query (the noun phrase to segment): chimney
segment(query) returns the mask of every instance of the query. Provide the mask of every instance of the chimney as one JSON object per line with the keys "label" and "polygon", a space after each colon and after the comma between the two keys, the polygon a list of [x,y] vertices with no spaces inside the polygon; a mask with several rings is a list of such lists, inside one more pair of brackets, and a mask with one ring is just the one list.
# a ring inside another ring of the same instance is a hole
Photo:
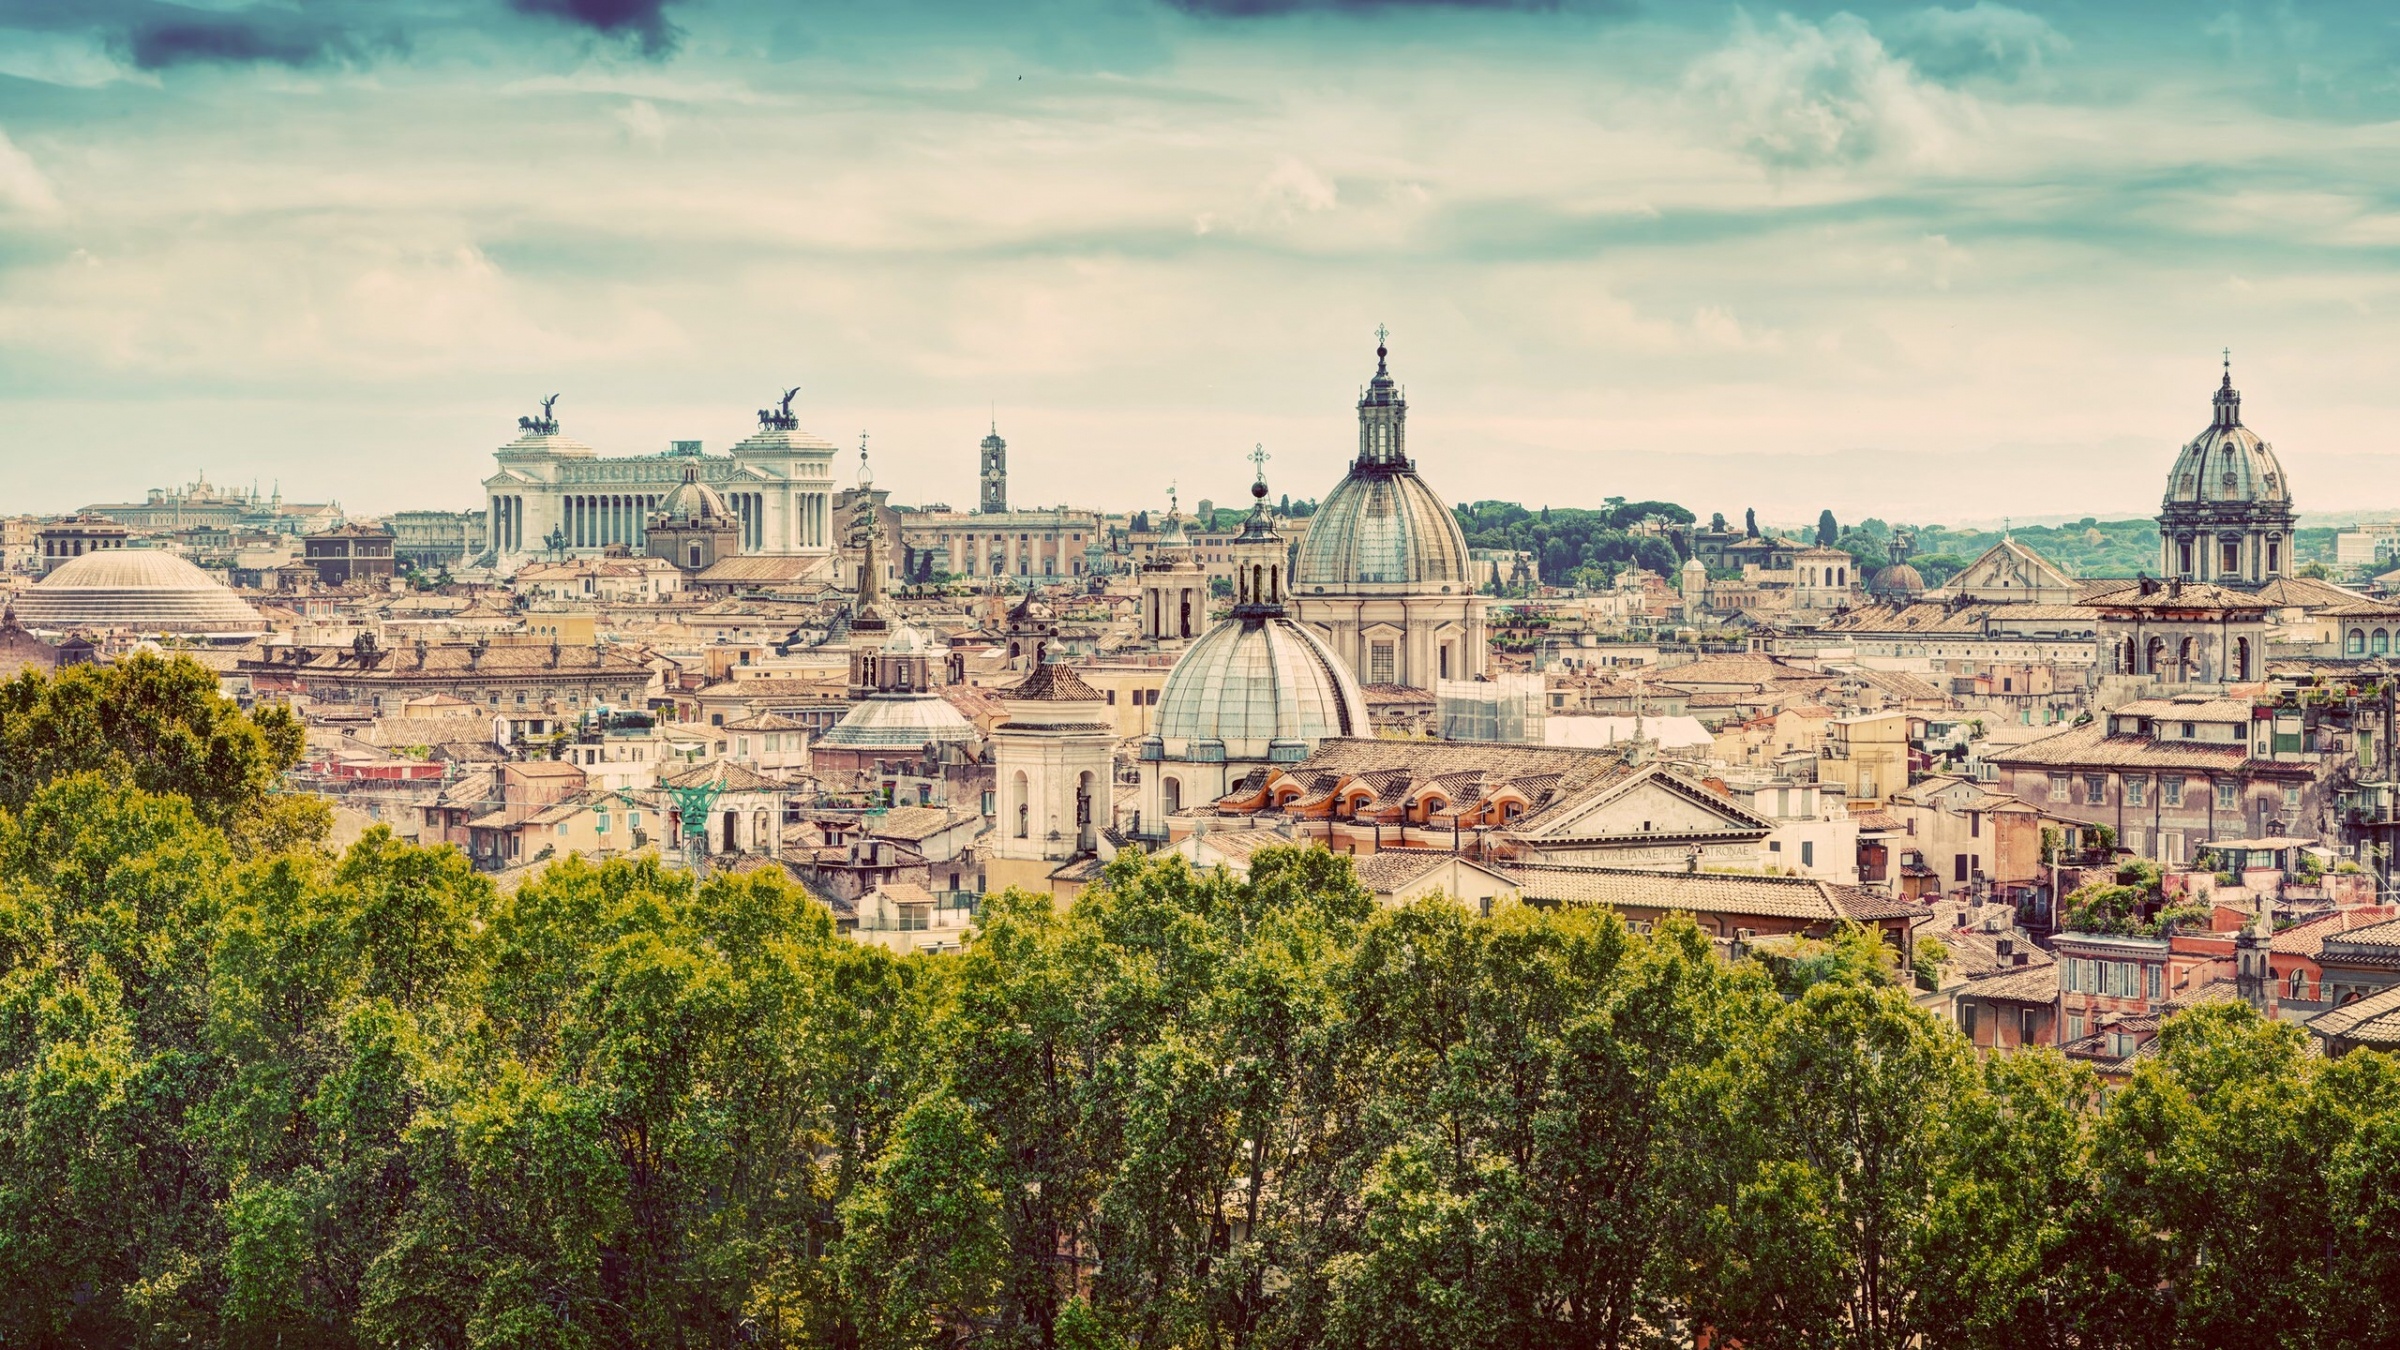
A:
{"label": "chimney", "polygon": [[2012,956],[2014,947],[2013,937],[2002,936],[1995,941],[1995,952],[1997,956],[2005,961]]}

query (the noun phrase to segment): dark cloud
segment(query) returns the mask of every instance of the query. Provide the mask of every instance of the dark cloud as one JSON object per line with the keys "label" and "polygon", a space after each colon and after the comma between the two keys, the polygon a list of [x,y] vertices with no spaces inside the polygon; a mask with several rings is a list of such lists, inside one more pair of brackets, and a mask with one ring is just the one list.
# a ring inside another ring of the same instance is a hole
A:
{"label": "dark cloud", "polygon": [[1192,15],[1209,18],[1251,18],[1274,17],[1306,13],[1323,13],[1365,16],[1391,11],[1450,9],[1492,11],[1552,11],[1561,7],[1561,0],[1164,0],[1170,7]]}
{"label": "dark cloud", "polygon": [[170,17],[136,18],[112,35],[112,44],[132,65],[148,71],[194,64],[272,64],[301,67],[354,58],[370,46],[389,46],[393,40],[348,31],[338,24],[280,10],[215,12],[187,12]]}
{"label": "dark cloud", "polygon": [[408,49],[414,36],[450,30],[502,29],[522,25],[527,17],[627,43],[653,58],[671,52],[679,35],[665,13],[674,0],[301,0],[261,0],[217,9],[160,0],[0,0],[0,29],[87,33],[126,63],[150,71],[200,65],[305,67],[360,62]]}
{"label": "dark cloud", "polygon": [[511,7],[519,13],[556,19],[609,37],[632,39],[647,55],[658,56],[672,49],[678,33],[664,13],[671,0],[508,0]]}

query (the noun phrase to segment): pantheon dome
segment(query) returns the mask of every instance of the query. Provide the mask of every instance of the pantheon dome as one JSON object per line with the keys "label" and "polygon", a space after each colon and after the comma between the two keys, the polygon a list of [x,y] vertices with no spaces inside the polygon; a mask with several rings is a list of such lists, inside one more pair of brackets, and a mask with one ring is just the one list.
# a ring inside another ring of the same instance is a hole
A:
{"label": "pantheon dome", "polygon": [[2160,514],[2161,569],[2167,576],[2210,581],[2233,587],[2254,587],[2287,573],[2295,519],[2289,484],[2271,444],[2240,422],[2241,395],[2231,384],[2229,362],[2214,396],[2212,424],[2182,448],[2170,472]]}
{"label": "pantheon dome", "polygon": [[91,552],[63,564],[15,599],[19,623],[32,630],[116,629],[136,632],[226,636],[250,635],[265,632],[268,626],[260,613],[223,584],[188,561],[164,550],[124,548]]}

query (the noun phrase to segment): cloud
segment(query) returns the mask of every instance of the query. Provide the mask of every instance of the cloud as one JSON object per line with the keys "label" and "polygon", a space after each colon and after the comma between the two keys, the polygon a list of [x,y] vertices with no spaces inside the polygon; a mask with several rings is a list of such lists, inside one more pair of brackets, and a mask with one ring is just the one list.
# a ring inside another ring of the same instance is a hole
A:
{"label": "cloud", "polygon": [[105,46],[140,70],[155,71],[190,65],[275,65],[305,67],[358,59],[369,52],[394,48],[402,43],[398,28],[368,11],[331,6],[309,14],[278,6],[249,5],[238,9],[205,10],[165,4],[97,5],[82,12],[95,20]]}
{"label": "cloud", "polygon": [[2042,17],[1989,0],[1981,0],[1963,9],[1930,8],[1904,16],[1887,26],[1893,50],[1907,58],[1920,72],[1938,79],[1983,77],[2012,80],[2039,72],[2046,62],[2064,54],[2072,44]]}
{"label": "cloud", "polygon": [[1164,0],[1170,7],[1197,17],[1241,19],[1275,17],[1304,13],[1367,15],[1388,11],[1441,9],[1544,12],[1559,9],[1561,0]]}
{"label": "cloud", "polygon": [[5,132],[0,132],[0,209],[45,215],[57,209],[59,204],[51,184],[30,157],[10,140]]}
{"label": "cloud", "polygon": [[680,32],[667,20],[665,11],[671,0],[508,0],[511,7],[520,14],[556,19],[610,38],[625,38],[634,41],[647,56],[661,56],[672,50]]}
{"label": "cloud", "polygon": [[655,150],[663,148],[666,132],[665,120],[651,101],[637,98],[616,112],[617,119],[623,127],[630,142]]}
{"label": "cloud", "polygon": [[1740,150],[1776,168],[1806,168],[1858,163],[1889,153],[1925,158],[1948,140],[1949,125],[1961,110],[1955,96],[1920,79],[1907,61],[1892,56],[1862,20],[1839,13],[1818,26],[1784,15],[1768,30],[1741,15],[1732,42],[1693,66],[1689,86],[1715,104],[1715,119]]}

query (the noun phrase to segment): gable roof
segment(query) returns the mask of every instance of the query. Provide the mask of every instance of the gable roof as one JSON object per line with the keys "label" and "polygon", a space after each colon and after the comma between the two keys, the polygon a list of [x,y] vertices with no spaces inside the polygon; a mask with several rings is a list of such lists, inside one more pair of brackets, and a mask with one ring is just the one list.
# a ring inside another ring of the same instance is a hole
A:
{"label": "gable roof", "polygon": [[1812,879],[1733,874],[1661,872],[1599,867],[1529,864],[1502,868],[1528,901],[1795,919],[1832,923],[1920,917],[1925,911],[1866,889]]}

